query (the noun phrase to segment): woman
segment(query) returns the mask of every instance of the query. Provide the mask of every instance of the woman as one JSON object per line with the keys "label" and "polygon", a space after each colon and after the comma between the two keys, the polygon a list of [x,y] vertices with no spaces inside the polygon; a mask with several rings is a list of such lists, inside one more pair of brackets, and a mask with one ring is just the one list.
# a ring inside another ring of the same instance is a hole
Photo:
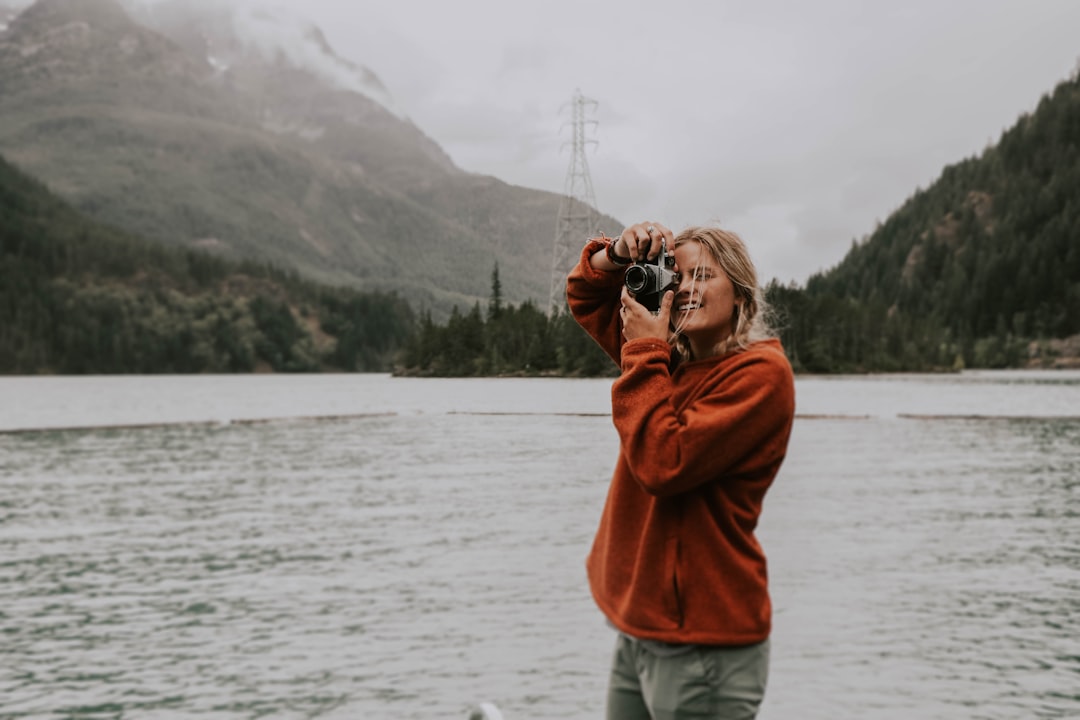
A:
{"label": "woman", "polygon": [[[612,386],[613,420],[622,445],[587,567],[593,598],[619,633],[608,694],[608,719],[754,718],[763,697],[767,675],[771,616],[765,557],[754,535],[763,500],[784,459],[794,413],[794,385],[791,369],[778,340],[769,336],[755,271],[743,242],[735,234],[714,228],[689,228],[677,236],[657,222],[629,226],[617,239],[590,239],[568,281],[567,298],[574,317],[623,370]],[[631,296],[622,283],[626,266],[635,261],[657,258],[663,245],[673,249],[680,283],[665,294],[655,315]]]}

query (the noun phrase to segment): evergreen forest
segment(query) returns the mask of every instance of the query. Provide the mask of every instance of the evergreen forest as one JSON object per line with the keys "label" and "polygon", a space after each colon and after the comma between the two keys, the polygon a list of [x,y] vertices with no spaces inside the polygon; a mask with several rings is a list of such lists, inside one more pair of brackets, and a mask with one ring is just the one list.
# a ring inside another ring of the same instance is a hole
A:
{"label": "evergreen forest", "polygon": [[23,173],[0,158],[0,374],[171,373],[282,371],[386,371],[415,326],[414,314],[408,304],[394,295],[323,286],[299,279],[298,274],[251,262],[230,262],[205,252],[171,247],[132,236],[87,220]]}
{"label": "evergreen forest", "polygon": [[1080,77],[1076,74],[1041,99],[1034,113],[1026,114],[980,155],[947,167],[929,189],[919,190],[868,237],[855,243],[838,267],[810,277],[805,287],[770,285],[766,294],[778,311],[784,344],[796,368],[810,372],[909,371],[972,368],[1000,368],[1059,364],[1061,340],[1080,334]]}
{"label": "evergreen forest", "polygon": [[466,314],[454,307],[445,326],[434,323],[429,312],[422,312],[417,330],[400,355],[399,374],[430,376],[550,375],[571,376],[593,376],[614,375],[618,370],[612,361],[565,310],[547,315],[529,300],[517,306],[504,304],[498,264],[492,270],[490,299],[485,310],[477,302]]}

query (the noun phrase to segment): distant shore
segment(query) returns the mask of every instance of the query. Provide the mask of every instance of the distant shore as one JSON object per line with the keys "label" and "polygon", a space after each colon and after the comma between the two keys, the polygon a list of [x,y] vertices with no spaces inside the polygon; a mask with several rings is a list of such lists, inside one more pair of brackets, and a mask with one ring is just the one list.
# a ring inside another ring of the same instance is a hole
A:
{"label": "distant shore", "polygon": [[1029,355],[1030,359],[1026,367],[1030,369],[1080,369],[1080,334],[1060,339],[1053,339],[1042,341],[1033,341],[1029,346]]}

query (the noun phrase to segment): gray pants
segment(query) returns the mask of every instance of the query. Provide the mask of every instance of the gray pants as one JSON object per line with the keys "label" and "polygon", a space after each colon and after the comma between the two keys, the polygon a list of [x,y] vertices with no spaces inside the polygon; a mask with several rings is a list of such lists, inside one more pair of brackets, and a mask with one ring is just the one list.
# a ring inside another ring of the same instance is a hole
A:
{"label": "gray pants", "polygon": [[607,700],[607,720],[682,720],[694,718],[708,718],[714,720],[753,720],[764,697],[769,665],[769,641],[745,647],[719,647],[699,646],[677,654],[654,654],[644,644],[620,634],[617,640]]}

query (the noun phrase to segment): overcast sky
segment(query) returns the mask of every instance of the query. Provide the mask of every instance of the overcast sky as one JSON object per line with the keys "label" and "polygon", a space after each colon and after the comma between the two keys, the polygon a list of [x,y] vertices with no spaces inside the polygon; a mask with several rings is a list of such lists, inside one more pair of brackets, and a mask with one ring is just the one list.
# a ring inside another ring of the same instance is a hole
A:
{"label": "overcast sky", "polygon": [[598,208],[627,224],[643,218],[678,227],[715,221],[745,236],[763,277],[803,283],[811,273],[837,264],[855,239],[869,233],[919,187],[927,187],[945,166],[980,152],[1074,70],[1080,57],[1080,0],[909,0],[904,3],[836,0],[743,2],[535,0],[368,0],[279,0],[319,23],[337,52],[370,68],[383,80],[403,112],[447,151],[459,166],[521,185],[562,192],[570,159],[562,109],[577,89],[597,102],[595,140],[588,158]]}
{"label": "overcast sky", "polygon": [[677,229],[690,224],[717,222],[745,236],[763,277],[803,283],[811,273],[839,263],[854,238],[865,236],[918,188],[929,186],[945,166],[979,153],[1074,70],[1080,57],[1080,0],[908,0],[901,2],[838,0],[707,1],[661,0],[265,0],[317,23],[338,53],[373,70],[384,82],[401,112],[441,145],[460,167],[526,186],[562,193],[570,160],[565,107],[577,89],[597,102],[595,140],[588,157],[598,208],[624,222],[655,220]]}

